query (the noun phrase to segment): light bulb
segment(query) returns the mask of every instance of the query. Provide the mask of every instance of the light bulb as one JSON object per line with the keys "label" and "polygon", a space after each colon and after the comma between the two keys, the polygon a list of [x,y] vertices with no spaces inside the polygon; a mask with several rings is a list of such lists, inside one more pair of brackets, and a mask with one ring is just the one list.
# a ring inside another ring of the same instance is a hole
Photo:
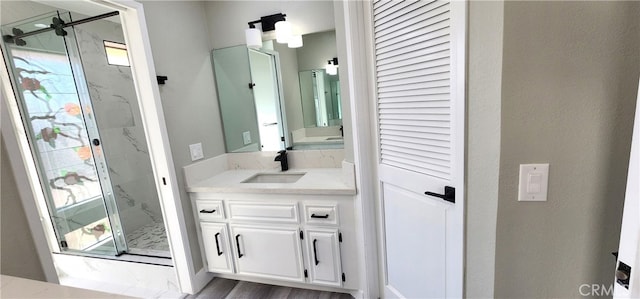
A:
{"label": "light bulb", "polygon": [[288,42],[291,37],[292,33],[292,27],[290,22],[286,21],[280,21],[275,23],[276,39],[277,43],[288,43]]}
{"label": "light bulb", "polygon": [[292,35],[288,42],[288,47],[291,48],[299,48],[303,46],[303,42],[302,37],[301,35]]}
{"label": "light bulb", "polygon": [[245,30],[245,35],[247,47],[252,48],[261,48],[262,46],[262,34],[260,30],[256,28],[249,28]]}
{"label": "light bulb", "polygon": [[330,60],[329,62],[325,67],[326,73],[330,75],[336,75],[337,73],[337,66],[332,64]]}

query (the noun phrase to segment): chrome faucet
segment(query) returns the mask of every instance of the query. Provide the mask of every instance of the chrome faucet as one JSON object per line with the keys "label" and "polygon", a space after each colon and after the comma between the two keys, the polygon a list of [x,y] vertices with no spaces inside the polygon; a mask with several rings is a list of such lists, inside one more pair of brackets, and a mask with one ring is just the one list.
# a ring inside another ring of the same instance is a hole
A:
{"label": "chrome faucet", "polygon": [[280,161],[282,171],[287,171],[289,167],[288,164],[288,159],[286,150],[283,150],[279,151],[277,156],[275,157],[274,161]]}

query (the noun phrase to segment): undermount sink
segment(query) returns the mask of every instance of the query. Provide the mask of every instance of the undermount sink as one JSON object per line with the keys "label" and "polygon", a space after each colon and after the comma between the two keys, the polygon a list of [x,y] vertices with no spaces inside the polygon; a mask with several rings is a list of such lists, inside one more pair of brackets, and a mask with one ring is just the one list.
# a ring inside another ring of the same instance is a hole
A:
{"label": "undermount sink", "polygon": [[345,138],[341,137],[329,137],[324,140],[342,140]]}
{"label": "undermount sink", "polygon": [[242,183],[294,183],[296,182],[307,173],[259,173],[241,182]]}

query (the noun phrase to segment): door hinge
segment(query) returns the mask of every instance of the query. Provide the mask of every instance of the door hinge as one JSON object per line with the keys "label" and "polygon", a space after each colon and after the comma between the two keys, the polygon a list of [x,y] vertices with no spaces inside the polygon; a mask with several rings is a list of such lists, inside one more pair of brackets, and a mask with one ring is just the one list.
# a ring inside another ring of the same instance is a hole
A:
{"label": "door hinge", "polygon": [[167,185],[166,180],[166,179],[164,176],[162,179],[163,185]]}
{"label": "door hinge", "polygon": [[68,243],[65,241],[61,241],[60,244],[62,248],[68,248]]}
{"label": "door hinge", "polygon": [[303,231],[300,231],[299,235],[301,240],[304,240],[304,236]]}
{"label": "door hinge", "polygon": [[285,141],[285,137],[281,137],[281,142],[284,142]]}
{"label": "door hinge", "polygon": [[306,268],[304,271],[304,277],[307,278],[308,276],[308,272]]}
{"label": "door hinge", "polygon": [[342,234],[343,233],[339,233],[339,242],[342,242],[343,241]]}
{"label": "door hinge", "polygon": [[345,273],[342,273],[342,281],[345,282],[346,280],[346,278]]}
{"label": "door hinge", "polygon": [[248,85],[249,89],[253,89],[255,87],[255,83],[248,83]]}

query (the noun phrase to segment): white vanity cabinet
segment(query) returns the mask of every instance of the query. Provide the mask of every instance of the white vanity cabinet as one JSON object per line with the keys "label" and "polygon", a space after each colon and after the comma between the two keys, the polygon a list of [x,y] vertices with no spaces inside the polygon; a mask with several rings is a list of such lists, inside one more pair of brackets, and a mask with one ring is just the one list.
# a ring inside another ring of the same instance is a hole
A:
{"label": "white vanity cabinet", "polygon": [[234,271],[232,259],[232,253],[227,231],[227,224],[223,223],[217,223],[201,222],[200,224],[202,231],[202,239],[209,272],[228,273],[233,273]]}
{"label": "white vanity cabinet", "polygon": [[[275,284],[279,281],[286,282],[291,286],[302,287],[313,285],[330,289],[358,289],[358,278],[353,198],[347,195],[248,194],[193,192],[191,196],[201,229],[201,236],[204,249],[205,264],[210,272],[225,274],[223,277],[241,280],[245,278],[255,281]],[[343,236],[349,236],[348,240]]]}
{"label": "white vanity cabinet", "polygon": [[299,231],[297,228],[277,227],[266,227],[239,225],[231,224],[231,234],[234,241],[234,251],[238,274],[245,275],[300,282],[305,281],[301,248],[299,240]]}
{"label": "white vanity cabinet", "polygon": [[322,285],[335,286],[339,287],[342,283],[342,278],[340,254],[339,239],[339,233],[337,229],[328,229],[312,228],[305,231],[307,252],[309,253],[307,257],[309,268],[309,279],[311,283]]}

